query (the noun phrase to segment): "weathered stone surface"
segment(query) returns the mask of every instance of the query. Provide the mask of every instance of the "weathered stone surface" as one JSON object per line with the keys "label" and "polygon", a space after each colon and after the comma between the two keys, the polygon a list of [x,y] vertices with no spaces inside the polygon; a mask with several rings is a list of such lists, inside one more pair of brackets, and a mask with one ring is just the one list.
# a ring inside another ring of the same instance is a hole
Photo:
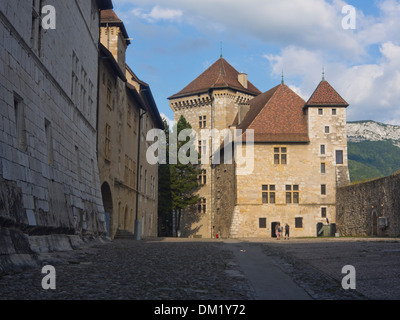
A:
{"label": "weathered stone surface", "polygon": [[[337,227],[340,234],[346,236],[373,236],[400,236],[400,174],[396,174],[388,177],[367,182],[347,186],[338,189],[337,194]],[[383,223],[382,226],[379,222]]]}

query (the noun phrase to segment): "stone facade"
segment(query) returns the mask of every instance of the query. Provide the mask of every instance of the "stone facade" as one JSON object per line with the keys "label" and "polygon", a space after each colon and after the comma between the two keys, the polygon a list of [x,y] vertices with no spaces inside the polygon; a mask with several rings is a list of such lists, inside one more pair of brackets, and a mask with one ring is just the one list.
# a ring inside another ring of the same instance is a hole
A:
{"label": "stone facade", "polygon": [[337,230],[341,236],[383,236],[396,237],[400,236],[400,197],[399,193],[400,187],[400,174],[396,174],[391,176],[363,183],[350,185],[338,188],[337,195]]}
{"label": "stone facade", "polygon": [[57,2],[54,9],[64,17],[56,20],[56,29],[42,29],[40,20],[43,1],[17,1],[5,0],[0,3],[0,170],[2,200],[0,207],[1,227],[12,228],[21,232],[43,235],[56,233],[88,235],[105,235],[104,212],[100,189],[96,150],[96,137],[99,27],[99,10],[111,7],[111,1]]}
{"label": "stone facade", "polygon": [[[141,236],[157,236],[158,226],[157,200],[158,196],[158,166],[147,163],[146,152],[149,144],[146,140],[147,132],[154,128],[162,128],[161,119],[151,93],[149,85],[140,80],[125,63],[125,57],[126,49],[130,43],[123,23],[118,18],[112,10],[102,11],[101,31],[102,55],[100,66],[99,120],[98,147],[99,167],[103,201],[105,205],[107,232],[113,239],[118,230],[124,230],[134,234],[136,217],[141,223]],[[138,145],[140,140],[140,151]]]}
{"label": "stone facade", "polygon": [[[190,124],[197,135],[198,142],[198,146],[204,160],[201,165],[201,170],[205,170],[206,183],[201,182],[201,186],[197,193],[200,198],[205,199],[206,203],[206,209],[201,203],[201,211],[197,205],[194,208],[186,210],[183,216],[182,224],[186,226],[181,236],[193,236],[207,238],[213,237],[219,232],[228,235],[224,228],[219,231],[214,220],[217,213],[216,202],[221,200],[213,199],[216,192],[216,180],[217,176],[212,171],[211,161],[207,162],[211,154],[211,144],[216,149],[223,140],[223,130],[229,130],[230,125],[233,123],[238,112],[241,104],[250,100],[253,96],[249,94],[229,89],[214,90],[211,94],[204,94],[196,96],[184,97],[170,100],[170,105],[174,112],[174,119],[177,123],[182,114]],[[212,138],[209,133],[211,129],[217,129],[222,135]]]}
{"label": "stone facade", "polygon": [[[232,130],[237,129],[255,129],[254,160],[254,169],[249,174],[241,175],[238,165],[225,163],[211,166],[202,162],[201,166],[207,173],[206,185],[202,185],[198,195],[207,201],[207,212],[192,211],[192,215],[197,214],[197,222],[188,221],[190,232],[183,235],[210,238],[218,234],[224,237],[274,237],[275,224],[279,223],[283,227],[287,222],[291,228],[291,236],[316,236],[321,224],[336,223],[336,188],[349,183],[347,156],[346,117],[347,104],[325,80],[321,82],[314,94],[307,103],[283,84],[263,94],[243,91],[249,87],[244,86],[239,90],[234,77],[241,83],[247,83],[247,76],[233,71],[224,74],[221,67],[218,75],[212,74],[211,70],[218,73],[217,62],[179,93],[170,98],[170,105],[175,113],[175,122],[183,115],[197,133],[201,152],[206,144],[207,152],[211,143],[222,144],[222,138],[206,139],[201,137],[202,129]],[[275,164],[276,149],[280,157],[284,149],[285,164]],[[200,90],[207,84],[206,77],[217,79],[207,82],[214,84],[205,92]],[[269,109],[275,109],[277,113],[271,116]],[[269,131],[269,127],[276,127],[275,132]],[[286,107],[289,111],[282,112]]]}

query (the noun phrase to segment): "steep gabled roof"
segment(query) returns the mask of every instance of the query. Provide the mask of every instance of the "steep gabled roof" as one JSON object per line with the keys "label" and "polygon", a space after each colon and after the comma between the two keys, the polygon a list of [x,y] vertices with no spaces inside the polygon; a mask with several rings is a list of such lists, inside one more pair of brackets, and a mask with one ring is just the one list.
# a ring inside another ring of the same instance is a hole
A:
{"label": "steep gabled roof", "polygon": [[224,88],[230,88],[253,95],[258,95],[261,93],[252,83],[248,81],[247,89],[239,82],[238,78],[239,72],[228,63],[225,59],[221,57],[212,65],[198,77],[192,82],[182,90],[176,94],[167,99],[172,99],[191,95],[195,94],[206,93],[211,89]]}
{"label": "steep gabled roof", "polygon": [[329,106],[348,107],[349,105],[336,91],[326,80],[322,80],[319,85],[307,103],[306,107],[311,106],[309,107],[322,106]]}
{"label": "steep gabled roof", "polygon": [[307,118],[303,111],[306,102],[286,85],[281,84],[249,101],[250,109],[243,121],[237,128],[244,130],[253,129],[255,142],[262,142],[289,143],[291,142],[306,143],[310,141],[308,134]]}

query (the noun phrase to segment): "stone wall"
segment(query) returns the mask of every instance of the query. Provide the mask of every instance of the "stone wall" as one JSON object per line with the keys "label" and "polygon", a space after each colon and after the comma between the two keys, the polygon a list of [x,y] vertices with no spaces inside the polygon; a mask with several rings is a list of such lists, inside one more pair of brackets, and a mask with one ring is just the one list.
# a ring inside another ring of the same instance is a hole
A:
{"label": "stone wall", "polygon": [[[67,237],[72,234],[92,236],[105,234],[104,212],[100,189],[96,149],[97,89],[98,69],[99,9],[95,1],[59,1],[54,4],[57,14],[56,29],[40,30],[40,19],[33,20],[32,1],[1,0],[0,5],[0,223],[3,247],[0,243],[0,254],[7,250],[27,252],[12,245],[15,233],[22,239],[28,236],[63,234]],[[42,8],[35,8],[39,13]]]}
{"label": "stone wall", "polygon": [[218,233],[219,237],[224,238],[231,237],[231,231],[233,219],[233,215],[236,202],[235,195],[235,164],[219,164],[221,165],[216,165],[213,171],[215,184],[215,189],[213,195],[213,200],[215,205],[214,226],[215,233]]}
{"label": "stone wall", "polygon": [[400,174],[396,174],[385,178],[379,179],[364,183],[356,184],[338,188],[337,193],[337,231],[343,236],[386,236],[395,237],[400,236]]}

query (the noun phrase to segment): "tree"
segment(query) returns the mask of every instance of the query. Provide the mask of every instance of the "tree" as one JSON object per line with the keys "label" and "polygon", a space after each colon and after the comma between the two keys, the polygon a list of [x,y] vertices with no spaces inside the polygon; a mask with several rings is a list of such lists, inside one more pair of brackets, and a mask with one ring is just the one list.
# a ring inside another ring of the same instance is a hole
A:
{"label": "tree", "polygon": [[[183,146],[187,147],[187,157],[191,150],[195,150],[191,145],[194,141],[188,136],[185,141],[178,141],[176,142],[169,140],[170,130],[168,125],[164,119],[165,130],[167,141],[167,165],[159,165],[159,216],[166,222],[168,216],[172,221],[172,213],[176,212],[176,228],[174,231],[178,233],[181,229],[181,224],[182,214],[184,210],[198,203],[201,199],[193,193],[199,188],[198,177],[201,172],[196,164],[182,164],[177,158],[172,165],[169,160],[169,149],[172,143],[177,143],[177,148],[178,152]],[[178,122],[173,129],[178,137],[181,131],[187,129],[192,129],[191,126],[182,115]],[[197,151],[195,151],[197,159],[198,157]]]}

